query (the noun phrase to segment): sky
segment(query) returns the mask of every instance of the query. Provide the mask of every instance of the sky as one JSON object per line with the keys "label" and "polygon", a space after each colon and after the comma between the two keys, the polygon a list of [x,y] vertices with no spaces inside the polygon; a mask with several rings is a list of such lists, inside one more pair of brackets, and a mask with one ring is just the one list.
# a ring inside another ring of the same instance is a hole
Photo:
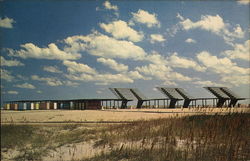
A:
{"label": "sky", "polygon": [[227,86],[243,97],[250,97],[250,68],[249,35],[250,29],[249,20],[249,1],[134,1],[89,1],[85,0],[42,1],[16,0],[10,1],[2,0],[0,17],[1,49],[1,102],[6,101],[28,99],[68,99],[91,98],[116,98],[107,88],[112,87],[132,87],[139,88],[148,98],[161,98],[165,97],[154,88],[158,86],[173,87],[181,87],[195,97],[214,97],[202,87],[209,86]]}

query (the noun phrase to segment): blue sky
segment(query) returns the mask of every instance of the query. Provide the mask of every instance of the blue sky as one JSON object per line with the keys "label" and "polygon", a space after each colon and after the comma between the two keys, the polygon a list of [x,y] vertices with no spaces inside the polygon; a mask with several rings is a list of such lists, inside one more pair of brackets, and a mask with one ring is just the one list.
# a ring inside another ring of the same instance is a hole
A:
{"label": "blue sky", "polygon": [[249,1],[208,1],[204,2],[198,1],[73,1],[1,1],[2,11],[0,16],[1,44],[1,96],[3,101],[26,99],[61,99],[84,98],[109,98],[114,97],[107,87],[137,87],[147,96],[152,98],[163,97],[154,87],[159,86],[182,87],[195,97],[212,97],[202,86],[228,86],[241,96],[249,97],[250,68],[249,47]]}

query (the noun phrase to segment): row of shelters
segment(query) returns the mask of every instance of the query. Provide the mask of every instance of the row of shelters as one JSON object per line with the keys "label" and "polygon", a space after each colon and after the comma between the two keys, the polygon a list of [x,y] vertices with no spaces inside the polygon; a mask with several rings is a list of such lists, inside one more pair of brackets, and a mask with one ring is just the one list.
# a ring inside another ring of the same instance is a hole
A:
{"label": "row of shelters", "polygon": [[[82,99],[60,100],[25,100],[13,101],[5,102],[4,107],[5,110],[54,110],[58,109],[75,110],[88,110],[92,109],[115,108],[119,108],[124,109],[128,107],[127,104],[128,102],[136,100],[137,102],[136,108],[172,108],[181,107],[186,108],[191,107],[196,107],[199,100],[204,108],[208,105],[207,101],[212,101],[212,106],[215,107],[224,107],[222,106],[234,107],[238,101],[246,99],[240,97],[227,87],[203,87],[215,96],[214,98],[195,98],[182,88],[157,87],[158,90],[164,94],[165,98],[150,98],[146,97],[143,93],[136,88],[109,88],[111,91],[117,98],[107,99]],[[183,101],[183,105],[179,105],[179,101]]]}

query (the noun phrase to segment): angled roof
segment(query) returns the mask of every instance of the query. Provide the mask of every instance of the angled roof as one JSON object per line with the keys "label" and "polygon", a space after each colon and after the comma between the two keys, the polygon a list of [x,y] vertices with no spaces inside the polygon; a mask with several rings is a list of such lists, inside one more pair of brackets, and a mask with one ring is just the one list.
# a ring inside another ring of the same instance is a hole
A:
{"label": "angled roof", "polygon": [[131,88],[130,90],[138,100],[147,100],[149,99],[136,88]]}
{"label": "angled roof", "polygon": [[123,99],[125,98],[121,98],[123,97],[117,93],[114,88],[109,88],[114,95],[119,99]]}
{"label": "angled roof", "polygon": [[233,91],[226,87],[221,87],[220,89],[227,95],[232,99],[245,99],[243,98],[242,98],[233,92]]}
{"label": "angled roof", "polygon": [[223,87],[203,87],[209,91],[218,98],[227,99],[231,98],[220,89]]}
{"label": "angled roof", "polygon": [[162,93],[171,99],[182,100],[183,98],[175,89],[175,88],[160,87],[155,87],[162,92]]}
{"label": "angled roof", "polygon": [[111,91],[114,92],[115,95],[119,98],[125,99],[128,100],[134,100],[134,98],[135,98],[133,94],[130,90],[130,88],[110,88]]}
{"label": "angled roof", "polygon": [[185,99],[196,99],[192,96],[182,88],[175,88],[176,91]]}

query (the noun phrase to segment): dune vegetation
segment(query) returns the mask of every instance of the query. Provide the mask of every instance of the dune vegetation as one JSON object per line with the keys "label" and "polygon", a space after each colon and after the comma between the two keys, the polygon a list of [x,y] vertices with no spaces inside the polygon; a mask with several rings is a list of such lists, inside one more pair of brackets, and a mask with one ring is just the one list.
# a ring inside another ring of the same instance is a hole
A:
{"label": "dune vegetation", "polygon": [[[21,125],[11,124],[1,125],[1,160],[9,159],[18,160],[71,160],[94,161],[101,161],[105,160],[114,161],[120,160],[143,161],[153,161],[151,160],[161,161],[246,161],[250,159],[250,113],[237,113],[228,113],[208,115],[197,115],[180,117],[177,115],[173,117],[148,120],[143,120],[126,123],[116,124],[72,124],[34,125]],[[70,150],[69,157],[61,157],[67,154],[51,156],[50,154],[59,153],[58,148],[65,146]],[[73,146],[71,145],[88,144],[88,149],[84,152],[92,151],[91,155],[83,154],[77,150],[77,146]]]}

